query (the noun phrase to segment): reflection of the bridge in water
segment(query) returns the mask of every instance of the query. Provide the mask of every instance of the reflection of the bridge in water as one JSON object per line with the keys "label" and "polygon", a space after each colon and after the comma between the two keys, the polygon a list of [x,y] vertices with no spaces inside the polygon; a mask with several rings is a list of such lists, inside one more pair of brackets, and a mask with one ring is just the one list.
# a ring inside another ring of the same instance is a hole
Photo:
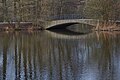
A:
{"label": "reflection of the bridge in water", "polygon": [[[61,31],[61,32],[57,30],[56,29],[56,33],[55,31],[50,31],[46,30],[45,33],[47,35],[50,37],[54,38],[63,39],[82,39],[87,37],[93,34],[91,33],[84,33],[74,32],[70,31],[70,33],[66,30]],[[64,31],[65,31],[65,32],[64,33]]]}

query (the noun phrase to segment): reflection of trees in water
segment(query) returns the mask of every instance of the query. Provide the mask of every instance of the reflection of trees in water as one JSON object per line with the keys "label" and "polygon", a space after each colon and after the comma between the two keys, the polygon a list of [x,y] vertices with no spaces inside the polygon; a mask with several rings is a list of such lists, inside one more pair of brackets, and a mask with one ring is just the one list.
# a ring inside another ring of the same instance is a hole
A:
{"label": "reflection of trees in water", "polygon": [[[114,37],[107,35],[103,36],[103,34],[100,34],[100,38],[98,42],[97,37],[95,37],[95,34],[84,39],[68,39],[54,39],[43,35],[42,33],[38,32],[32,33],[34,34],[22,33],[21,32],[13,35],[4,35],[0,38],[0,42],[1,46],[0,47],[3,52],[3,66],[2,70],[3,75],[0,75],[0,77],[9,78],[9,77],[13,79],[43,79],[41,80],[48,79],[53,79],[57,80],[61,79],[65,80],[69,80],[73,79],[77,80],[82,79],[89,79],[87,78],[95,79],[99,78],[100,79],[111,78],[111,79],[115,77],[114,75],[118,74],[116,70],[119,68],[115,65],[115,63],[119,66],[117,62],[115,61],[119,59],[119,44],[120,44],[118,36]],[[8,68],[11,67],[12,69]],[[1,40],[2,38],[3,42]],[[1,57],[1,52],[0,55]],[[14,64],[9,64],[12,63]],[[107,77],[110,76],[112,77]]]}
{"label": "reflection of trees in water", "polygon": [[[97,69],[99,73],[99,78],[103,79],[101,80],[106,79],[104,80],[109,79],[115,80],[114,79],[116,76],[116,74],[120,74],[115,70],[120,68],[118,67],[120,66],[115,66],[115,64],[119,64],[115,62],[119,59],[114,56],[119,55],[116,57],[119,57],[120,56],[118,51],[115,51],[120,49],[118,48],[120,48],[118,44],[120,44],[119,40],[118,42],[119,38],[119,37],[114,36],[109,34],[103,33],[99,33],[99,41],[95,40],[97,39],[96,36],[93,40],[94,43],[93,46],[90,46],[93,48],[92,52],[93,50],[91,57],[92,63],[93,61],[95,65],[98,66],[98,69]],[[118,43],[116,44],[117,41]]]}
{"label": "reflection of trees in water", "polygon": [[[9,56],[7,55],[8,54],[8,51],[11,44],[10,43],[12,41],[12,37],[9,34],[8,35],[4,34],[4,35],[0,35],[0,47],[1,49],[0,49],[0,58],[2,58],[3,59],[2,64],[0,64],[0,73],[2,73],[0,74],[0,79],[2,79],[5,80],[6,77],[6,73],[7,73],[7,64],[8,62],[7,62],[7,59]],[[2,75],[3,77],[1,77]],[[3,56],[2,55],[3,55]],[[2,56],[2,57],[1,56]],[[1,59],[0,60],[1,60]]]}

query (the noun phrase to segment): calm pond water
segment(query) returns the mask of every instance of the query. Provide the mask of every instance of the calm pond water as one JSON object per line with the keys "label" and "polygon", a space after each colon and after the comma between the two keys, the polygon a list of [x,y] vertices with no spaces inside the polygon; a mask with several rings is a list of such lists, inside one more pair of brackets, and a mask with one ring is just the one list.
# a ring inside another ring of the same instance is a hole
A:
{"label": "calm pond water", "polygon": [[87,34],[77,35],[68,35],[60,34],[48,31],[38,31],[34,32],[0,32],[0,80],[120,80],[120,34],[114,33],[101,32],[99,33],[95,32]]}

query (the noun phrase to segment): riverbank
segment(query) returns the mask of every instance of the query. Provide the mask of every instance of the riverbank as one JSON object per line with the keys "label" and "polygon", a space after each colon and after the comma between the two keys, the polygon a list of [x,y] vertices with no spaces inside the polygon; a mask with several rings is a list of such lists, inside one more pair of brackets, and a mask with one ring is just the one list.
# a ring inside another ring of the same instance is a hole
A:
{"label": "riverbank", "polygon": [[[24,31],[28,31],[41,30],[45,30],[42,26],[33,24],[32,22],[21,22],[19,25],[15,22],[11,23],[5,22],[1,22],[0,25],[0,31],[22,31],[20,30]],[[116,25],[118,26],[111,26],[99,28],[94,28],[91,30],[96,31],[120,31],[120,24]]]}
{"label": "riverbank", "polygon": [[0,31],[13,31],[26,30],[42,30],[42,27],[34,24],[31,22],[22,22],[19,24],[18,24],[15,22],[11,23],[3,22],[4,23],[0,23]]}
{"label": "riverbank", "polygon": [[120,27],[114,27],[116,28],[112,27],[103,27],[105,28],[93,29],[91,30],[96,31],[120,31]]}

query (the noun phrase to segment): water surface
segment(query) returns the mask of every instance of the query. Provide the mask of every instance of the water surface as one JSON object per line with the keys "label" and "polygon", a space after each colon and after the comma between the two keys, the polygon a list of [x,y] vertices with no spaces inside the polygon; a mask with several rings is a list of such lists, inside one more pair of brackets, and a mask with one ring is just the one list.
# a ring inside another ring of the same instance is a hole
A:
{"label": "water surface", "polygon": [[4,32],[0,32],[0,80],[119,80],[120,78],[120,38],[119,33],[115,33],[101,32],[99,33],[95,32],[84,35],[72,35],[73,39],[69,34],[69,36],[65,36],[48,31],[36,31],[34,32],[7,32],[9,33]]}

